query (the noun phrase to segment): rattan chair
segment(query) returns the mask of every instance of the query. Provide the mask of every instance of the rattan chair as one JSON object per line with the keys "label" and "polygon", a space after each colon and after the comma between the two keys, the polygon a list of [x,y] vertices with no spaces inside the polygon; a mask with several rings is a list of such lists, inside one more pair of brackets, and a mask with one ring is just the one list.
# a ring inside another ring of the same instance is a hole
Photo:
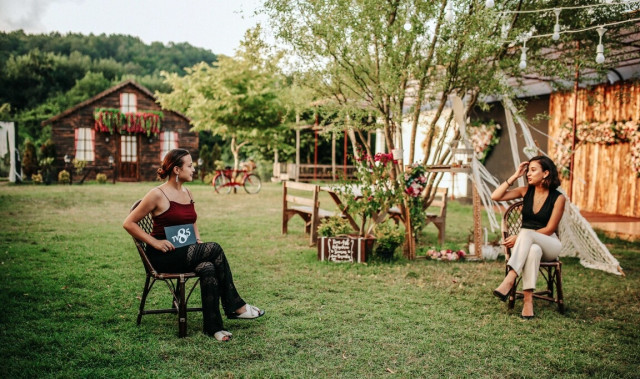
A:
{"label": "rattan chair", "polygon": [[[158,273],[154,268],[147,256],[145,251],[146,244],[134,238],[134,241],[146,272],[146,278],[141,299],[137,320],[137,324],[140,325],[143,315],[149,314],[170,313],[175,313],[178,315],[179,337],[185,337],[187,333],[187,312],[193,312],[202,311],[202,307],[196,308],[188,308],[187,304],[192,293],[199,283],[199,279],[196,274],[192,272],[178,273]],[[145,310],[145,304],[149,293],[153,287],[156,281],[162,281],[166,283],[172,296],[172,308],[160,309]],[[148,214],[137,223],[147,234],[151,232],[153,225],[152,216]],[[186,286],[188,279],[196,279],[186,296]],[[141,200],[137,200],[130,209],[131,212],[137,207]]]}
{"label": "rattan chair", "polygon": [[[562,262],[559,260],[549,262],[541,261],[539,271],[546,283],[546,289],[542,291],[537,291],[532,295],[536,298],[552,302],[557,304],[559,313],[564,313],[565,309],[563,296],[562,279]],[[522,224],[522,210],[523,202],[519,201],[508,208],[505,213],[502,220],[502,231],[503,239],[509,236],[518,234]],[[515,299],[524,297],[522,291],[516,291],[522,277],[518,277],[509,293],[508,304],[509,309],[513,309],[515,304]],[[508,262],[511,252],[510,248],[505,247],[505,262]],[[510,269],[506,266],[505,275]]]}

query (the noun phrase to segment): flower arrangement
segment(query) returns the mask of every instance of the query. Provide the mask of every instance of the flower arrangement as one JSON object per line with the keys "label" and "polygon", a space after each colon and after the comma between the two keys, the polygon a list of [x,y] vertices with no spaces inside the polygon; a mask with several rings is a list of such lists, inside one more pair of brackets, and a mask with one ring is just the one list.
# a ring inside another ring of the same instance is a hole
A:
{"label": "flower arrangement", "polygon": [[363,154],[360,159],[355,159],[357,187],[351,186],[340,187],[336,189],[351,211],[360,215],[361,222],[360,233],[362,237],[371,234],[375,227],[386,214],[390,207],[399,203],[402,198],[402,193],[397,189],[398,183],[391,180],[392,165],[396,163],[391,154],[379,153],[374,156]]}
{"label": "flower arrangement", "polygon": [[[620,143],[631,143],[631,153],[629,159],[629,163],[638,177],[640,177],[640,123],[637,121],[622,121],[613,123],[603,122],[594,122],[588,123],[584,122],[577,125],[577,141],[583,142],[608,145],[612,145]],[[554,158],[562,176],[566,178],[568,174],[571,154],[571,143],[573,136],[571,124],[567,121],[560,129],[558,139],[564,143],[556,146]]]}
{"label": "flower arrangement", "polygon": [[415,237],[426,225],[426,219],[424,216],[424,198],[420,195],[424,192],[427,179],[425,166],[415,163],[408,167],[404,174],[405,184],[405,192],[410,196],[410,205],[411,225]]}
{"label": "flower arrangement", "polygon": [[95,129],[102,132],[117,133],[146,133],[147,137],[152,134],[157,135],[161,129],[161,121],[164,116],[162,112],[150,110],[141,111],[134,113],[122,113],[119,109],[111,108],[96,108],[94,111]]}
{"label": "flower arrangement", "polygon": [[462,250],[454,251],[450,249],[446,249],[438,250],[431,249],[427,251],[426,257],[433,260],[452,261],[462,260],[466,257],[466,253]]}
{"label": "flower arrangement", "polygon": [[499,141],[499,131],[502,127],[496,123],[472,123],[468,129],[469,138],[477,158],[483,164],[488,154]]}

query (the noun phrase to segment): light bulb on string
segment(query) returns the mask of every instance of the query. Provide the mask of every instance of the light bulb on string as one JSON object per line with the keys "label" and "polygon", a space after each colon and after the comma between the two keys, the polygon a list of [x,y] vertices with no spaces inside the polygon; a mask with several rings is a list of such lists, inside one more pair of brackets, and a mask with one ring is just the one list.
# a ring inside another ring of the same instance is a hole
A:
{"label": "light bulb on string", "polygon": [[495,0],[486,0],[485,5],[488,8],[493,8],[495,4],[494,1]]}
{"label": "light bulb on string", "polygon": [[521,49],[521,55],[520,59],[519,68],[523,70],[526,69],[527,65],[527,58],[526,53],[528,49],[526,46],[527,39],[526,41],[526,38],[523,42],[523,46]]}
{"label": "light bulb on string", "polygon": [[406,31],[410,31],[412,27],[411,23],[408,21],[404,24],[404,28]]}
{"label": "light bulb on string", "polygon": [[508,38],[509,30],[510,30],[510,26],[508,23],[504,23],[501,27],[501,36],[503,40]]}
{"label": "light bulb on string", "polygon": [[554,32],[552,36],[553,41],[554,40],[558,40],[560,37],[560,31],[559,16],[561,11],[562,10],[557,8],[553,10],[555,14],[556,20],[554,27]]}
{"label": "light bulb on string", "polygon": [[605,27],[600,27],[596,29],[599,35],[599,43],[597,46],[597,48],[596,63],[601,64],[605,62],[604,49],[604,47],[602,43],[602,39],[603,35],[606,31]]}
{"label": "light bulb on string", "polygon": [[446,5],[445,15],[444,17],[447,22],[452,22],[454,18],[454,13],[453,6],[451,2],[448,2],[447,7]]}

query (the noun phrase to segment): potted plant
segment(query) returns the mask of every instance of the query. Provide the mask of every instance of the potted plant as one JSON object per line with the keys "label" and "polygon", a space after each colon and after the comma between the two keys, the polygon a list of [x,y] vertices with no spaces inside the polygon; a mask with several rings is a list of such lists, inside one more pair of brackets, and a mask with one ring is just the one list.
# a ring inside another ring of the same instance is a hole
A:
{"label": "potted plant", "polygon": [[322,220],[318,228],[318,232],[319,236],[317,245],[318,249],[318,259],[322,261],[361,263],[366,262],[371,254],[375,240],[373,236],[367,237],[363,237],[353,234],[353,229],[347,220],[338,216],[334,216]]}
{"label": "potted plant", "polygon": [[395,252],[404,242],[405,233],[404,230],[392,222],[388,221],[377,225],[375,232],[376,242],[374,251],[376,256],[380,258],[383,261],[390,261],[393,259]]}

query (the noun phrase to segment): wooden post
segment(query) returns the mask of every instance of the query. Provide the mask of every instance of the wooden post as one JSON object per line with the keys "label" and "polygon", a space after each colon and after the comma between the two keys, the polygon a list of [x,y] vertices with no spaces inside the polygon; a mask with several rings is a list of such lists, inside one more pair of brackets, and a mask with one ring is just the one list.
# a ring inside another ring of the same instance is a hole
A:
{"label": "wooden post", "polygon": [[[569,200],[572,200],[573,181],[574,159],[576,146],[577,136],[577,107],[578,101],[579,79],[579,66],[576,62],[575,71],[574,96],[573,120],[572,125],[572,131],[573,137],[571,143],[571,152],[569,166],[569,181],[568,196]],[[578,52],[580,47],[579,41],[576,41],[576,45]]]}
{"label": "wooden post", "polygon": [[474,241],[475,249],[474,254],[475,258],[482,259],[482,241],[481,218],[481,203],[475,183],[472,182],[473,217],[474,225],[473,233],[474,237]]}
{"label": "wooden post", "polygon": [[332,133],[332,162],[331,166],[332,176],[332,181],[336,181],[336,135],[335,131],[333,132]]}

